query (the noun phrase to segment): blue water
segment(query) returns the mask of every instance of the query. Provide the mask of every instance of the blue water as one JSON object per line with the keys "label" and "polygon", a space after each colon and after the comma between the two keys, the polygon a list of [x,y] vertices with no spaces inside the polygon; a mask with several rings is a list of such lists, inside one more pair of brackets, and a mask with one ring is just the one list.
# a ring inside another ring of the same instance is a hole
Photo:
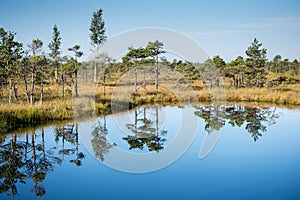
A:
{"label": "blue water", "polygon": [[[207,134],[204,129],[205,124],[204,120],[193,115],[189,118],[196,118],[199,122],[197,132],[192,144],[182,156],[173,163],[161,169],[146,173],[129,173],[113,169],[102,163],[109,159],[109,151],[104,157],[104,161],[97,159],[82,140],[84,134],[90,135],[90,131],[84,132],[88,123],[92,124],[96,121],[79,123],[79,131],[78,152],[82,152],[86,156],[81,160],[83,165],[77,166],[69,160],[76,159],[76,154],[64,155],[57,153],[62,147],[62,138],[55,142],[54,126],[45,127],[45,149],[53,149],[54,155],[63,160],[61,164],[54,164],[53,171],[48,172],[44,180],[38,183],[46,189],[42,199],[167,199],[300,199],[300,111],[296,109],[284,109],[276,108],[278,116],[275,124],[271,125],[266,124],[267,129],[255,143],[250,133],[245,128],[245,123],[240,127],[233,127],[227,122],[220,131],[220,137],[211,152],[203,159],[199,159],[199,152],[202,144]],[[137,154],[147,154],[160,155],[176,137],[175,131],[180,125],[180,113],[185,109],[196,109],[187,105],[185,108],[169,107],[159,107],[159,115],[163,116],[159,122],[160,130],[168,130],[164,148],[158,152],[150,152],[146,145],[142,150],[136,149],[131,150]],[[112,116],[106,116],[107,136],[109,142],[116,143],[114,147],[130,152],[129,145],[121,139],[127,135],[122,132],[122,127],[117,126]],[[0,199],[33,199],[37,197],[32,190],[34,184],[33,179],[28,176],[25,180],[26,184],[16,183],[18,194],[12,197],[4,192],[0,195]],[[41,143],[41,128],[35,131],[36,144]],[[64,141],[64,148],[75,148],[75,143]],[[25,141],[25,134],[18,134],[18,141]],[[13,135],[8,135],[2,145],[9,142]],[[31,132],[29,131],[29,140],[31,143]],[[129,164],[136,161],[128,160]],[[133,110],[129,115],[133,117]],[[149,115],[156,110],[152,109]],[[103,117],[98,119],[103,122]],[[155,157],[151,162],[156,162]],[[3,176],[0,180],[3,183]]]}

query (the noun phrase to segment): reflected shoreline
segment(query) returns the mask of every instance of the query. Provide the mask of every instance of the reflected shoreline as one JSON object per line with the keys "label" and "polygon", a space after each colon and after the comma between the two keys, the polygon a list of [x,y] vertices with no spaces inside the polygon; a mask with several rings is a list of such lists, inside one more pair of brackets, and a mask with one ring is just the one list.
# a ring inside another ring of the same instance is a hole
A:
{"label": "reflected shoreline", "polygon": [[[69,120],[71,119],[60,121],[50,121],[39,124],[38,125],[22,127],[12,130],[6,133],[1,133],[0,135],[5,135],[13,133],[20,133],[33,129],[38,129],[44,127],[49,127],[55,125],[60,125],[68,123],[84,121],[87,121],[95,119],[99,117],[108,116],[109,116],[116,113],[110,113],[98,115],[95,117],[89,117],[81,118],[74,120]],[[298,105],[286,104],[277,104],[268,102],[248,101],[214,101],[214,104],[223,105],[228,105],[226,106],[235,105],[256,106],[266,108],[275,107],[285,109],[291,109],[300,110],[300,106]],[[197,103],[189,102],[187,102],[183,104],[177,103],[167,103],[165,102],[153,104],[152,103],[139,105],[130,109],[131,110],[121,111],[120,111],[116,114],[119,114],[126,113],[141,107],[144,108],[149,108],[155,106],[165,107],[166,106],[179,107],[190,106],[194,107],[199,105],[203,105],[207,106],[212,104],[211,103],[206,101],[202,102],[201,101]]]}
{"label": "reflected shoreline", "polygon": [[[0,192],[8,195],[13,196],[18,194],[18,188],[23,184],[28,184],[32,180],[34,184],[30,190],[37,196],[44,196],[46,193],[46,189],[43,185],[43,181],[45,180],[48,173],[53,173],[58,166],[65,162],[78,167],[84,165],[85,157],[82,145],[80,148],[79,133],[79,124],[87,121],[91,121],[91,119],[86,119],[79,122],[65,121],[58,123],[53,123],[48,126],[38,126],[16,131],[15,133],[4,134],[0,135],[0,173]],[[263,132],[266,132],[268,127],[276,123],[280,116],[276,107],[272,106],[268,107],[260,104],[232,104],[228,103],[228,105],[192,104],[187,104],[183,106],[178,105],[169,107],[178,111],[187,107],[194,108],[194,115],[189,117],[195,117],[200,119],[204,122],[205,126],[201,127],[208,135],[215,131],[220,131],[227,123],[233,127],[245,128],[248,131],[255,142],[261,137]],[[127,112],[133,114],[133,119],[127,122],[125,127],[131,133],[119,139],[127,143],[128,151],[139,150],[143,153],[152,151],[158,153],[164,150],[170,131],[160,126],[161,117],[159,115],[158,109],[165,109],[165,106],[157,105],[143,105]],[[110,131],[107,125],[106,117],[111,115],[104,115],[104,116],[96,118],[98,123],[94,126],[90,135],[95,157],[102,162],[105,160],[111,149],[119,145],[113,141],[108,140],[107,135],[116,133]],[[52,134],[46,133],[45,129],[50,130]],[[203,135],[203,130],[199,132]],[[50,140],[46,142],[46,137]]]}

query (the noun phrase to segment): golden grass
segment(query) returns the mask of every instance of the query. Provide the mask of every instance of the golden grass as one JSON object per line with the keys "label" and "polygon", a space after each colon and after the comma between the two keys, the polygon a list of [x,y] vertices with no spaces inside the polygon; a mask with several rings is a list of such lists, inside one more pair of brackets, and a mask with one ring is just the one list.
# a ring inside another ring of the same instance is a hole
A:
{"label": "golden grass", "polygon": [[[139,80],[137,91],[134,92],[134,85],[132,81],[132,77],[126,77],[122,79],[122,83],[119,82],[119,78],[115,76],[107,81],[106,94],[103,93],[103,84],[98,84],[97,88],[94,83],[79,85],[79,98],[71,98],[71,94],[66,94],[65,99],[60,99],[61,87],[58,85],[49,85],[45,86],[45,98],[42,105],[39,101],[39,88],[36,89],[36,98],[37,102],[33,105],[28,104],[25,99],[24,91],[24,87],[19,87],[19,91],[20,97],[18,102],[14,102],[13,105],[7,105],[8,90],[3,91],[3,96],[0,106],[0,129],[3,131],[25,126],[38,124],[50,121],[71,119],[100,114],[107,114],[112,112],[112,106],[113,102],[126,102],[129,108],[139,105],[156,103],[165,104],[175,104],[205,102],[217,101],[242,102],[256,102],[275,103],[279,105],[300,105],[300,84],[283,84],[275,87],[255,88],[236,88],[228,86],[228,82],[224,81],[227,85],[223,89],[219,88],[209,89],[199,80],[183,84],[176,81],[176,77],[166,74],[163,78],[159,85],[159,92],[156,94],[154,82],[149,82],[145,88],[142,85],[143,80]],[[66,86],[66,89],[72,90],[72,86]],[[168,83],[167,77],[170,81]]]}
{"label": "golden grass", "polygon": [[227,88],[226,91],[226,100],[231,101],[250,101],[265,102],[269,102],[279,104],[285,104],[300,105],[300,84],[295,84],[291,85],[285,85],[279,86],[272,88],[238,88],[240,89],[232,88]]}
{"label": "golden grass", "polygon": [[49,121],[58,120],[64,120],[72,118],[72,109],[69,101],[65,100],[55,100],[53,101],[44,103],[43,105],[39,104],[33,105],[24,104],[2,105],[0,107],[0,132],[5,132],[13,129],[30,125],[34,125],[45,122]]}

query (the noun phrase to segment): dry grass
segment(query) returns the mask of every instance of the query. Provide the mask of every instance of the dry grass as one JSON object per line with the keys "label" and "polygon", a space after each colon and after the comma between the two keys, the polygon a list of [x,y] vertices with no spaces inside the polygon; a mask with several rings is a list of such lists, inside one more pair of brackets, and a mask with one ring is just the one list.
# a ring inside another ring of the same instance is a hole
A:
{"label": "dry grass", "polygon": [[[138,105],[158,103],[163,104],[178,104],[194,102],[210,102],[214,100],[220,101],[249,102],[264,102],[275,103],[279,105],[300,105],[300,84],[283,84],[275,87],[263,88],[234,88],[229,86],[228,81],[224,89],[220,88],[208,89],[201,80],[184,83],[179,83],[178,78],[170,73],[165,73],[160,78],[159,89],[157,94],[156,92],[154,82],[147,80],[147,86],[143,87],[143,80],[139,77],[137,91],[134,91],[134,84],[132,75],[120,77],[121,75],[115,75],[107,81],[106,92],[104,96],[103,87],[101,83],[96,87],[94,83],[79,83],[79,98],[72,98],[72,93],[66,93],[63,101],[60,96],[62,88],[58,85],[49,85],[45,86],[45,98],[42,105],[39,101],[39,90],[38,85],[36,91],[36,101],[35,105],[29,105],[25,98],[23,86],[18,88],[20,96],[18,102],[15,101],[12,106],[7,104],[8,98],[8,91],[4,90],[0,106],[0,128],[2,131],[29,125],[33,125],[49,121],[71,119],[99,114],[107,114],[112,112],[112,104],[115,102],[125,102],[128,109]],[[66,86],[66,90],[72,91],[72,86]]]}
{"label": "dry grass", "polygon": [[72,108],[69,100],[56,100],[47,102],[42,105],[41,104],[31,105],[26,104],[0,105],[0,126],[1,132],[5,132],[13,129],[30,125],[34,125],[42,123],[49,121],[58,120],[64,120],[72,118]]}
{"label": "dry grass", "polygon": [[230,88],[226,89],[226,94],[228,102],[229,101],[248,101],[269,102],[279,104],[285,104],[300,105],[300,84],[294,84],[292,85],[285,85],[279,86],[272,88],[239,88],[241,89]]}

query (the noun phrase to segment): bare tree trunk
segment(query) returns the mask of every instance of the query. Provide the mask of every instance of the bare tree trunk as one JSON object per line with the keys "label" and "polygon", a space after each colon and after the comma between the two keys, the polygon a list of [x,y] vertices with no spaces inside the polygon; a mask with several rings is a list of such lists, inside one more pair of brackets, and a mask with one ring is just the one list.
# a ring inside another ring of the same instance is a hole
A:
{"label": "bare tree trunk", "polygon": [[134,76],[134,92],[137,92],[137,70],[135,67]]}
{"label": "bare tree trunk", "polygon": [[58,85],[58,67],[56,63],[55,74],[56,85],[57,83]]}
{"label": "bare tree trunk", "polygon": [[78,97],[78,75],[77,68],[74,73],[75,73],[75,80],[74,85],[75,97]]}
{"label": "bare tree trunk", "polygon": [[31,77],[32,84],[31,89],[31,93],[30,100],[31,104],[34,104],[34,91],[35,87],[34,80],[35,76],[34,78],[35,70],[35,66],[33,66]]}
{"label": "bare tree trunk", "polygon": [[27,80],[25,75],[24,74],[23,78],[25,86],[25,92],[26,98],[28,103],[30,103],[30,100],[28,92],[28,85]]}
{"label": "bare tree trunk", "polygon": [[62,90],[61,93],[62,91],[61,96],[63,100],[64,98],[64,81],[65,83],[64,78],[63,72],[61,75],[62,84],[61,82],[62,86],[62,88],[61,88]]}
{"label": "bare tree trunk", "polygon": [[103,83],[104,84],[103,87],[104,96],[106,96],[106,73],[104,69],[104,71],[103,80],[104,78]]}
{"label": "bare tree trunk", "polygon": [[13,88],[12,83],[12,79],[10,79],[9,82],[9,105],[11,105],[12,101],[12,86]]}
{"label": "bare tree trunk", "polygon": [[238,87],[237,76],[235,74],[233,78],[234,82],[234,87],[238,88],[236,87]]}
{"label": "bare tree trunk", "polygon": [[145,90],[146,88],[146,70],[144,70],[144,77],[143,86]]}
{"label": "bare tree trunk", "polygon": [[42,70],[41,74],[42,72],[41,77],[41,86],[40,99],[40,103],[43,104],[43,96],[44,90],[43,86],[44,78],[44,69],[42,65]]}
{"label": "bare tree trunk", "polygon": [[15,101],[18,101],[18,89],[15,83],[13,85],[14,95]]}
{"label": "bare tree trunk", "polygon": [[243,87],[243,77],[244,76],[240,75],[240,87]]}

